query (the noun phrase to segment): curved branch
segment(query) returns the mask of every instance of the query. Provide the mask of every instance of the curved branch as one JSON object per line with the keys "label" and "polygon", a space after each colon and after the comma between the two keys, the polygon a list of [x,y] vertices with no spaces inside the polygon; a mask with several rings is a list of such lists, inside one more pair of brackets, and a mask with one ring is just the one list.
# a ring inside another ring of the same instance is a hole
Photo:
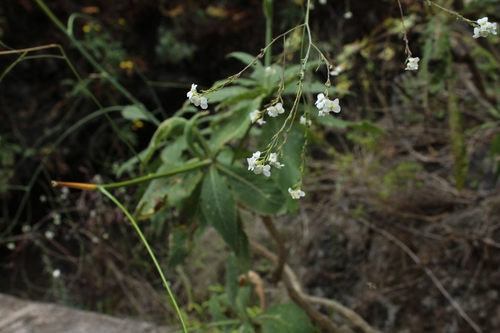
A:
{"label": "curved branch", "polygon": [[278,247],[278,257],[277,261],[276,266],[271,276],[270,281],[272,283],[276,283],[282,278],[283,270],[286,260],[286,249],[281,235],[275,226],[270,216],[260,216],[266,228],[276,242]]}
{"label": "curved branch", "polygon": [[[303,293],[300,288],[300,285],[294,273],[289,266],[285,264],[283,271],[283,279],[290,297],[303,309],[309,317],[324,329],[330,332],[344,332],[339,327],[311,306],[309,303],[314,303],[329,307],[333,309],[347,318],[356,326],[366,333],[380,333],[366,322],[361,316],[354,311],[335,301],[308,295]],[[278,262],[278,256],[268,250],[254,241],[250,243],[255,250],[268,259],[274,262]]]}

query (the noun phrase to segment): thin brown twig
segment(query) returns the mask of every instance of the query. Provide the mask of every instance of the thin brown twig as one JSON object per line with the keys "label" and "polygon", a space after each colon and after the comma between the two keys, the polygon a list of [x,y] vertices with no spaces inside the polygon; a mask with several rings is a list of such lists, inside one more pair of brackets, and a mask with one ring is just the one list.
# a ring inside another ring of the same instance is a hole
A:
{"label": "thin brown twig", "polygon": [[[381,333],[369,325],[359,314],[336,301],[308,295],[302,292],[298,281],[294,273],[289,266],[285,264],[283,272],[283,280],[284,282],[290,297],[302,308],[311,319],[329,332],[340,332],[344,331],[312,307],[309,303],[316,303],[333,309],[347,318],[356,326],[366,333]],[[274,262],[278,262],[278,256],[268,250],[254,241],[250,243],[255,250],[268,259]]]}
{"label": "thin brown twig", "polygon": [[431,279],[436,286],[445,297],[467,323],[478,333],[484,333],[481,329],[467,314],[460,305],[448,292],[444,287],[439,280],[431,270],[425,265],[423,265],[421,261],[417,255],[405,244],[401,241],[385,230],[378,227],[364,218],[360,217],[357,220],[373,230],[379,233],[390,240],[397,245],[411,257],[416,264],[422,267],[422,268]]}
{"label": "thin brown twig", "polygon": [[278,260],[275,269],[274,269],[270,279],[271,283],[277,283],[281,278],[283,273],[283,269],[286,261],[286,249],[281,235],[274,224],[270,216],[260,216],[266,228],[271,235],[275,241],[278,247]]}

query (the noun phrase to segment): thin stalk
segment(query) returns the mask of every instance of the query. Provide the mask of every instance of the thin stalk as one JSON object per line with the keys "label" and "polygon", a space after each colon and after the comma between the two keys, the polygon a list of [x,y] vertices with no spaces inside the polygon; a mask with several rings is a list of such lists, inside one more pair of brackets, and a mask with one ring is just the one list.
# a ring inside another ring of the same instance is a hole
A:
{"label": "thin stalk", "polygon": [[[55,15],[46,5],[43,0],[35,0],[42,9],[46,14],[54,23],[70,40],[73,44],[79,51],[100,73],[104,77],[112,84],[128,99],[135,105],[140,105],[141,103],[125,88],[111,75],[110,75],[102,65],[90,55],[80,42],[62,23]],[[148,117],[157,127],[161,122],[152,115],[153,114],[148,113]]]}
{"label": "thin stalk", "polygon": [[117,188],[130,186],[149,181],[155,179],[170,176],[177,174],[182,173],[202,167],[208,165],[212,163],[212,159],[206,159],[201,161],[188,164],[182,167],[155,174],[151,174],[146,176],[136,178],[126,181],[110,184],[100,185],[85,183],[66,182],[58,181],[52,181],[52,186],[57,187],[61,187],[66,186],[66,187],[84,190],[97,190],[101,188],[109,189],[113,189]]}
{"label": "thin stalk", "polygon": [[98,186],[98,189],[115,203],[123,212],[129,219],[134,227],[141,240],[145,246],[160,276],[172,302],[172,303],[181,323],[182,328],[184,333],[188,333],[184,320],[181,313],[174,296],[170,288],[163,272],[149,244],[137,223],[132,216],[124,206],[111,194],[102,186]]}

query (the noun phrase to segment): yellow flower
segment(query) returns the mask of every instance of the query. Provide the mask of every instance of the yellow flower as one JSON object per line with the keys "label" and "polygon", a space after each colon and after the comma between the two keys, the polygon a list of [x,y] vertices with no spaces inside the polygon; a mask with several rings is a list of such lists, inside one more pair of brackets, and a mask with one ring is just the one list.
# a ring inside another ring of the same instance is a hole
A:
{"label": "yellow flower", "polygon": [[90,32],[91,28],[88,24],[86,25],[84,25],[82,29],[85,33],[86,33]]}
{"label": "yellow flower", "polygon": [[135,119],[133,122],[132,129],[133,131],[137,131],[138,129],[143,127],[144,125],[144,124],[141,120]]}
{"label": "yellow flower", "polygon": [[126,20],[123,18],[119,18],[118,20],[118,24],[122,26],[124,26],[126,24]]}
{"label": "yellow flower", "polygon": [[120,62],[120,65],[119,65],[121,69],[132,69],[133,67],[133,62],[131,61],[124,61]]}
{"label": "yellow flower", "polygon": [[94,27],[94,30],[97,31],[101,31],[102,27],[98,24],[97,23]]}

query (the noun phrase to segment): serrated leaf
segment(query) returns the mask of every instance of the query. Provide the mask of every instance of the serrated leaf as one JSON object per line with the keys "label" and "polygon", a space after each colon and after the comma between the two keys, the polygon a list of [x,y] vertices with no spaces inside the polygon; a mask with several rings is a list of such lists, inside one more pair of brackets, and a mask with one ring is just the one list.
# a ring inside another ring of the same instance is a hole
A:
{"label": "serrated leaf", "polygon": [[236,212],[236,202],[231,192],[225,184],[216,167],[211,165],[205,177],[201,193],[201,202],[203,214],[209,224],[212,225],[230,247],[237,251],[239,247],[238,232],[238,226]]}
{"label": "serrated leaf", "polygon": [[[138,203],[136,212],[138,220],[143,220],[148,218],[157,213],[166,206],[179,206],[184,199],[188,198],[202,179],[203,173],[199,168],[188,172],[181,173],[168,177],[160,178],[152,180]],[[163,172],[177,168],[177,165],[171,165],[163,164],[158,170],[157,172]]]}
{"label": "serrated leaf", "polygon": [[232,192],[238,201],[251,210],[260,215],[276,215],[283,212],[286,200],[287,199],[274,180],[267,178],[262,175],[257,175],[241,167],[237,167],[218,164],[218,168],[228,176],[228,182]]}
{"label": "serrated leaf", "polygon": [[298,306],[293,303],[277,305],[270,307],[254,319],[261,324],[262,332],[265,333],[309,333],[314,331],[313,327],[309,321],[308,317]]}

